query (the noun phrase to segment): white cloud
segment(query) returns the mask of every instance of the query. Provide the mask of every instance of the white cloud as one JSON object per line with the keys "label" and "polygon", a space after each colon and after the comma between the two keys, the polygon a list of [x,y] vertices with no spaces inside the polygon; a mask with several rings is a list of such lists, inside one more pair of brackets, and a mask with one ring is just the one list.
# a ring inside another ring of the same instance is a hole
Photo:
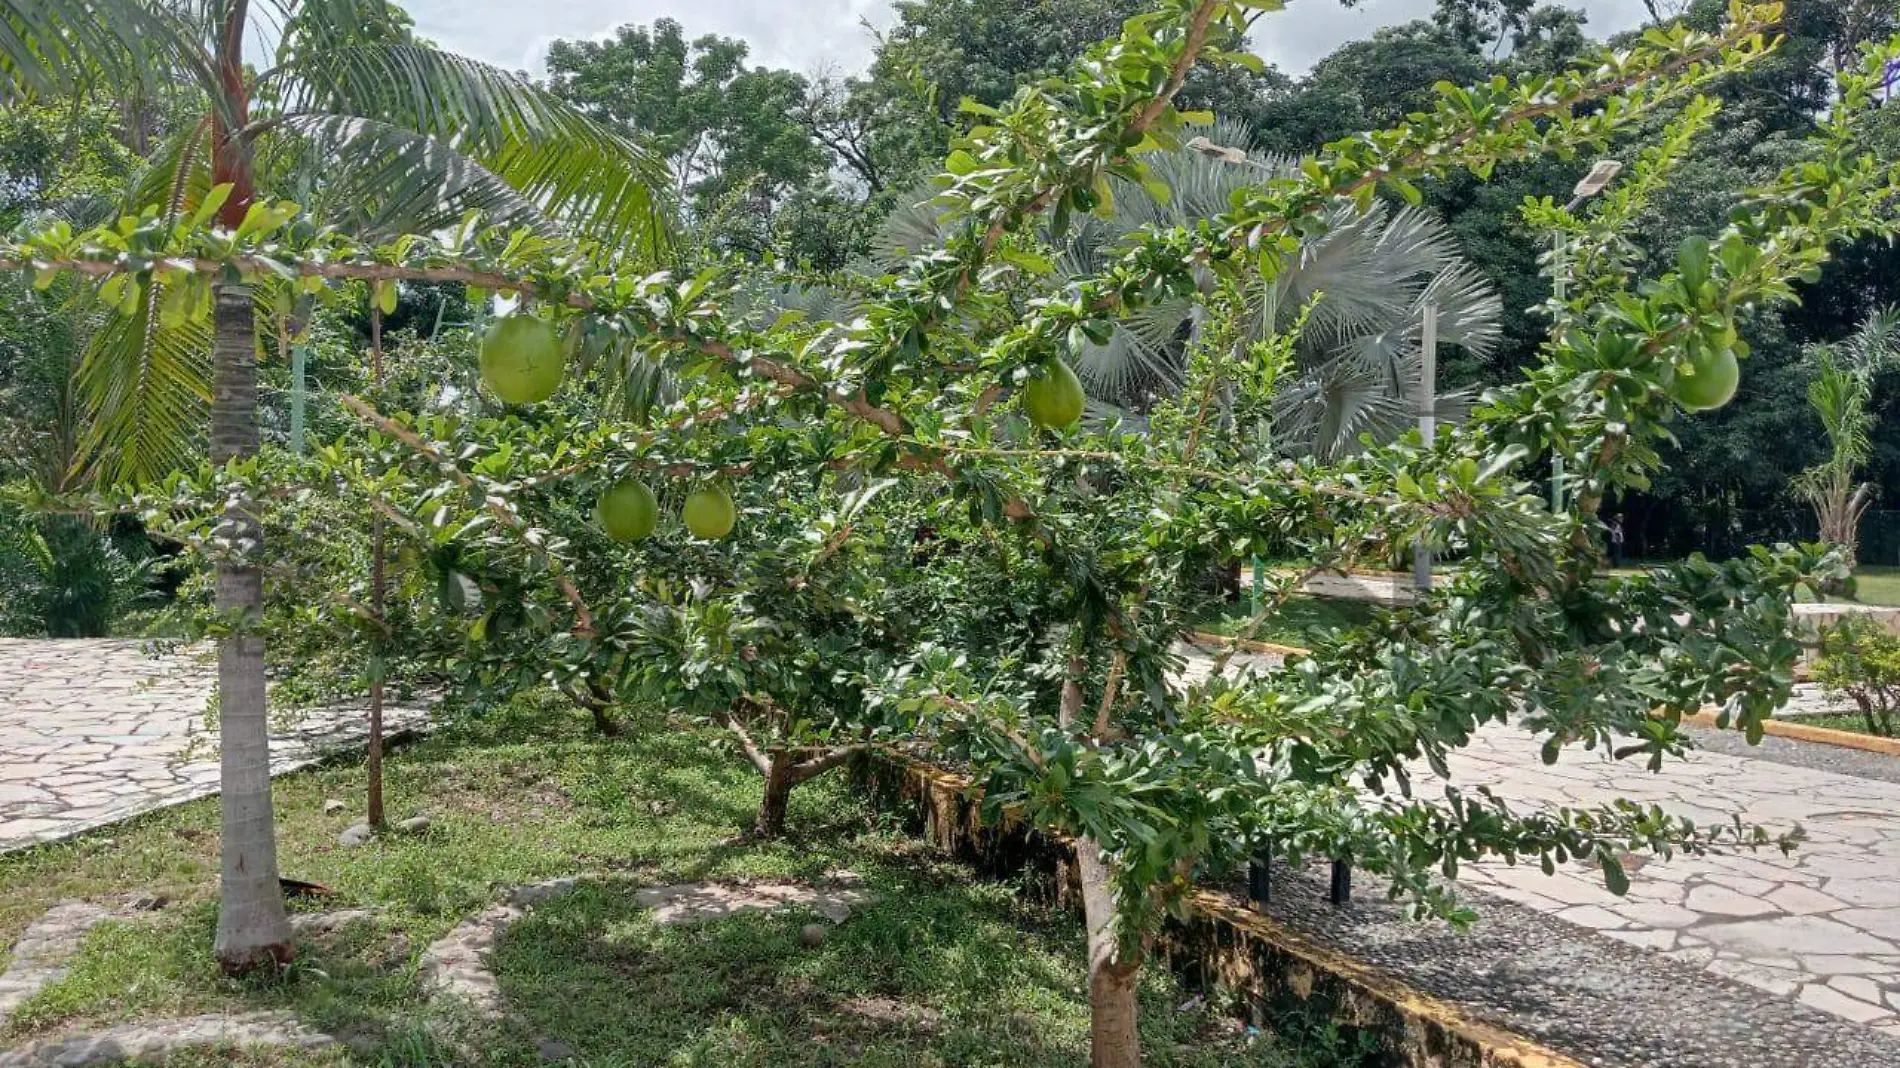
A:
{"label": "white cloud", "polygon": [[[882,27],[893,21],[888,0],[545,0],[538,4],[514,0],[409,0],[406,6],[416,18],[419,31],[448,48],[508,68],[541,73],[546,47],[557,38],[601,38],[623,23],[649,24],[662,16],[677,19],[690,37],[710,33],[747,40],[755,63],[809,72],[825,69],[856,73],[867,65],[876,42],[864,23]],[[1255,28],[1254,49],[1285,71],[1301,72],[1343,42],[1369,36],[1378,27],[1429,15],[1434,0],[1366,0],[1350,9],[1328,0],[1292,0],[1286,11],[1264,17]],[[1600,37],[1636,25],[1644,15],[1640,0],[1574,0],[1590,16],[1590,31]]]}

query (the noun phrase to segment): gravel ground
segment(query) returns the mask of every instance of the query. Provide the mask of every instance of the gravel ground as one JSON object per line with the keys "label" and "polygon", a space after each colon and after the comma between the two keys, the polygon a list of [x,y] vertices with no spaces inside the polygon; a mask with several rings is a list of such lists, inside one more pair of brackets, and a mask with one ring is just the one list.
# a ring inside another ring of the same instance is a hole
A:
{"label": "gravel ground", "polygon": [[1466,895],[1482,917],[1468,932],[1406,920],[1399,907],[1381,900],[1371,876],[1360,874],[1354,903],[1339,909],[1325,903],[1324,869],[1316,865],[1300,875],[1277,870],[1269,915],[1296,930],[1379,967],[1417,989],[1457,1005],[1502,1028],[1522,1034],[1595,1068],[1900,1068],[1900,1040],[1617,941],[1528,908],[1477,892]]}

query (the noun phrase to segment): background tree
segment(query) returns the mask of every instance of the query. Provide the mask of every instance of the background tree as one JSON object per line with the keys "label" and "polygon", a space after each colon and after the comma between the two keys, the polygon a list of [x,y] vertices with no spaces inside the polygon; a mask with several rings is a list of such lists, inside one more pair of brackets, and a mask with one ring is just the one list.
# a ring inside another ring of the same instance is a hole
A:
{"label": "background tree", "polygon": [[667,159],[677,186],[691,196],[695,214],[701,221],[713,215],[720,200],[736,193],[761,200],[768,208],[823,176],[825,154],[794,114],[807,89],[805,78],[791,71],[746,66],[747,43],[707,34],[688,42],[680,22],[662,18],[650,26],[623,25],[607,40],[554,41],[547,55],[550,89],[592,116],[644,141]]}
{"label": "background tree", "polygon": [[1827,438],[1829,457],[1801,474],[1796,487],[1815,509],[1822,540],[1839,547],[1850,568],[1857,560],[1860,521],[1872,502],[1876,486],[1860,480],[1861,470],[1872,452],[1869,433],[1874,421],[1868,410],[1874,378],[1900,351],[1900,308],[1887,308],[1860,326],[1855,333],[1835,344],[1810,346],[1808,354],[1815,370],[1806,394]]}

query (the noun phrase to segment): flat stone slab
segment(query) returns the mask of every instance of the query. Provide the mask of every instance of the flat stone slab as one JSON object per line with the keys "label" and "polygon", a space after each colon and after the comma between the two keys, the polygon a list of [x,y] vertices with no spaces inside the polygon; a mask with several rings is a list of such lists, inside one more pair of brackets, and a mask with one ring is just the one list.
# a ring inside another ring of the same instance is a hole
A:
{"label": "flat stone slab", "polygon": [[[1859,776],[1865,761],[1788,754],[1782,746],[1767,756],[1727,743],[1736,736],[1697,731],[1722,751],[1698,750],[1652,774],[1639,763],[1610,761],[1601,753],[1568,748],[1555,766],[1541,763],[1538,739],[1512,726],[1491,726],[1449,757],[1451,781],[1467,791],[1483,785],[1517,806],[1593,806],[1623,797],[1707,824],[1726,824],[1734,817],[1778,831],[1800,826],[1808,837],[1790,857],[1773,850],[1641,860],[1632,869],[1628,896],[1611,895],[1594,864],[1564,867],[1548,877],[1535,865],[1492,861],[1461,866],[1460,882],[1646,953],[1649,960],[1691,966],[1713,981],[1744,983],[1789,1005],[1801,1004],[1900,1040],[1900,968],[1900,777]],[[1207,652],[1183,645],[1189,678],[1204,676],[1214,665]],[[1439,786],[1427,768],[1413,770],[1418,796],[1435,796]],[[1228,672],[1260,668],[1270,658],[1239,653]],[[1864,983],[1830,983],[1845,973],[1864,979]],[[1840,1061],[1900,1065],[1898,1052],[1891,1061]]]}
{"label": "flat stone slab", "polygon": [[641,889],[635,895],[637,905],[654,910],[654,922],[661,925],[717,919],[747,911],[770,911],[794,907],[809,907],[834,923],[845,921],[854,909],[874,901],[874,896],[847,883],[834,889],[818,889],[794,883],[760,883],[733,885],[714,883],[687,884]]}
{"label": "flat stone slab", "polygon": [[0,1068],[86,1068],[97,1065],[114,1065],[137,1057],[155,1062],[187,1049],[229,1046],[269,1046],[316,1049],[338,1044],[335,1037],[307,1028],[287,1012],[258,1012],[138,1021],[97,1031],[49,1038],[0,1053]]}
{"label": "flat stone slab", "polygon": [[40,990],[63,977],[86,932],[101,922],[116,917],[112,910],[84,901],[70,900],[59,903],[23,931],[12,946],[8,968],[0,977],[0,1025],[18,1008]]}
{"label": "flat stone slab", "polygon": [[[147,812],[216,794],[219,776],[215,731],[204,729],[205,712],[215,691],[216,669],[204,646],[156,658],[147,654],[142,641],[119,639],[0,639],[0,853],[67,838]],[[362,745],[368,730],[362,708],[312,709],[272,736],[273,775],[308,766],[338,751]],[[424,708],[389,708],[384,714],[388,734],[417,730],[429,722]]]}
{"label": "flat stone slab", "polygon": [[[506,1013],[498,981],[486,963],[505,927],[526,915],[526,910],[572,889],[585,879],[572,876],[512,888],[503,902],[470,917],[428,947],[419,959],[418,978],[430,996],[447,995],[464,999],[485,1016],[498,1017]],[[835,923],[844,921],[854,909],[875,900],[875,896],[857,886],[856,877],[841,872],[820,888],[793,883],[698,883],[634,889],[635,904],[654,910],[654,923],[665,924],[710,920],[745,912],[808,906]]]}

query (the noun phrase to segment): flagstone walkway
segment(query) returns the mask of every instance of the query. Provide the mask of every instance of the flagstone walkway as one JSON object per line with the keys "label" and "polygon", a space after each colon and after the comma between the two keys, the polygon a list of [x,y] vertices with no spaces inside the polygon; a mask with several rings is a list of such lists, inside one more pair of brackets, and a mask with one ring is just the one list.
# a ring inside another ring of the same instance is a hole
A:
{"label": "flagstone walkway", "polygon": [[[42,640],[0,639],[0,853],[42,842],[62,839],[145,812],[216,793],[219,773],[214,731],[205,730],[205,714],[215,686],[215,665],[201,648],[153,658],[138,641],[115,639]],[[361,708],[315,710],[272,735],[272,767],[277,774],[315,762],[337,748],[361,744],[366,729]],[[385,714],[389,732],[411,729],[426,722],[426,711],[390,708]]]}
{"label": "flagstone walkway", "polygon": [[[1593,805],[1624,797],[1706,824],[1741,819],[1779,832],[1800,825],[1808,838],[1791,857],[1773,850],[1636,862],[1625,898],[1608,893],[1595,864],[1566,867],[1547,877],[1535,864],[1511,866],[1498,861],[1464,867],[1460,878],[1470,885],[1586,929],[1897,1037],[1900,1033],[1900,780],[1850,774],[1820,746],[1803,743],[1815,759],[1779,751],[1771,761],[1726,744],[1723,752],[1700,750],[1652,775],[1639,763],[1610,761],[1600,753],[1568,749],[1554,767],[1540,762],[1538,741],[1515,727],[1486,728],[1449,762],[1453,780],[1465,790],[1487,785],[1506,801],[1522,805]],[[1213,666],[1206,653],[1183,645],[1191,678]],[[1421,768],[1415,785],[1423,797],[1436,793],[1430,773]],[[1230,663],[1230,672],[1260,661],[1251,657]],[[1900,758],[1859,755],[1889,761],[1900,770]]]}

